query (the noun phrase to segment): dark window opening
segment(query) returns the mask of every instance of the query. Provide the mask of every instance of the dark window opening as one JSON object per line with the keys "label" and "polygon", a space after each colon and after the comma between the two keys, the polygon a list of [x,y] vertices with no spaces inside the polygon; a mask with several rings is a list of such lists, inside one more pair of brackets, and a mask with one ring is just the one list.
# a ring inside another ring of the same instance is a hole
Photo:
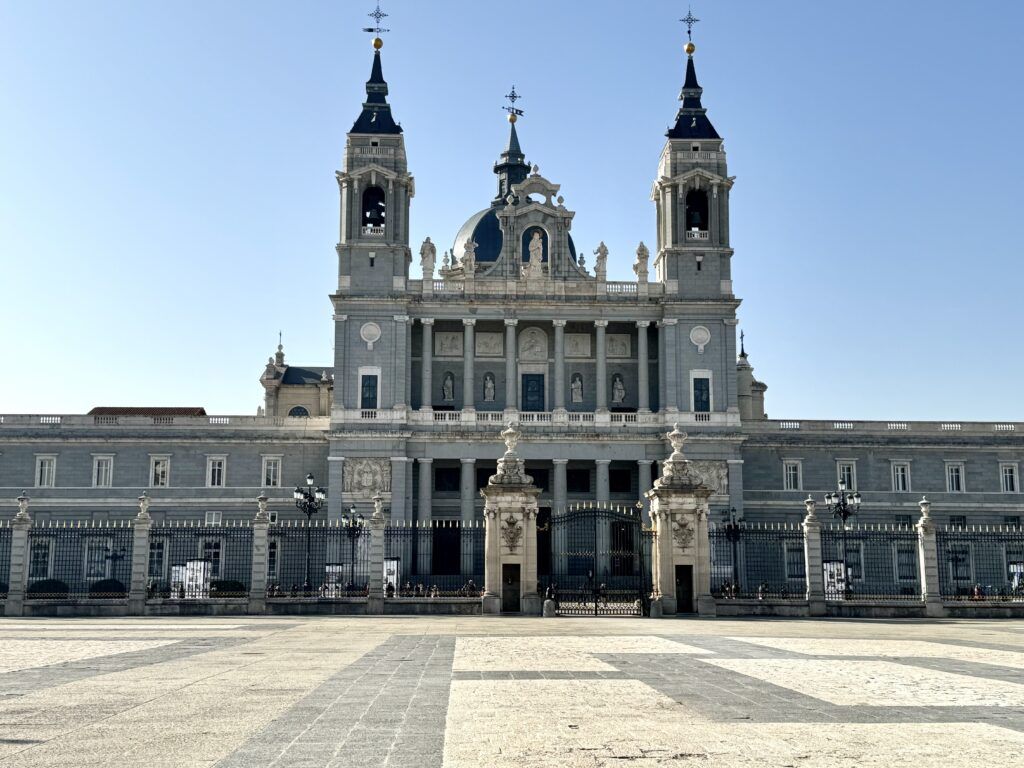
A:
{"label": "dark window opening", "polygon": [[710,380],[707,378],[695,378],[693,381],[693,396],[694,400],[693,407],[694,412],[710,412]]}
{"label": "dark window opening", "polygon": [[371,186],[364,191],[362,198],[362,225],[366,227],[381,228],[385,225],[386,211],[385,194],[384,190],[379,187]]}
{"label": "dark window opening", "polygon": [[296,406],[289,410],[288,415],[292,417],[309,417],[309,412],[305,407],[301,406]]}
{"label": "dark window opening", "polygon": [[476,467],[476,483],[479,488],[487,487],[490,476],[496,473],[496,467],[484,468]]}
{"label": "dark window opening", "polygon": [[707,193],[701,190],[690,190],[687,194],[685,199],[686,211],[686,227],[688,230],[707,231],[709,223],[709,207]]}
{"label": "dark window opening", "polygon": [[432,570],[432,575],[458,575],[460,571],[460,529],[453,526],[434,528],[432,538]]}
{"label": "dark window opening", "polygon": [[633,488],[632,479],[632,471],[629,469],[609,469],[609,489],[611,493],[631,493]]}
{"label": "dark window opening", "polygon": [[1020,527],[1021,521],[1020,516],[1004,516],[1003,524],[1007,526]]}
{"label": "dark window opening", "polygon": [[567,469],[566,473],[567,493],[591,493],[591,474],[589,469]]}
{"label": "dark window opening", "polygon": [[913,525],[912,516],[908,515],[901,514],[895,516],[895,521],[897,526],[904,527],[910,527]]}
{"label": "dark window opening", "polygon": [[613,576],[629,576],[634,574],[634,556],[636,544],[634,537],[636,527],[633,523],[619,522],[612,522],[610,531],[611,545],[611,571]]}
{"label": "dark window opening", "polygon": [[966,516],[951,515],[949,519],[949,525],[957,527],[965,527],[967,524],[967,520]]}
{"label": "dark window opening", "polygon": [[375,375],[363,375],[361,381],[361,409],[368,410],[376,409],[378,405],[378,377]]}
{"label": "dark window opening", "polygon": [[460,489],[460,468],[454,468],[438,467],[434,469],[434,488],[435,492],[458,492]]}
{"label": "dark window opening", "polygon": [[544,468],[527,468],[526,473],[533,477],[533,484],[545,492],[549,490],[549,477],[550,473],[548,469]]}

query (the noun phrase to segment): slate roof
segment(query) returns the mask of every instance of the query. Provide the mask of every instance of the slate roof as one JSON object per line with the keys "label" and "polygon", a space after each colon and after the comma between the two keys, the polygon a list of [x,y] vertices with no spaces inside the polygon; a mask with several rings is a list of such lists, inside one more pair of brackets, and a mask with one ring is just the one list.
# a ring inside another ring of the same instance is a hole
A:
{"label": "slate roof", "polygon": [[692,57],[688,57],[685,80],[680,96],[682,106],[677,114],[676,123],[667,133],[669,139],[717,139],[721,138],[706,115],[706,110],[701,104],[702,89],[698,82]]}
{"label": "slate roof", "polygon": [[329,379],[334,371],[333,367],[312,367],[294,366],[290,365],[286,367],[282,380],[282,384],[289,385],[304,385],[319,384],[321,381],[322,372],[326,371]]}
{"label": "slate roof", "polygon": [[374,58],[370,78],[366,84],[367,98],[363,105],[363,110],[353,125],[350,133],[369,134],[402,134],[402,129],[393,119],[390,106],[387,102],[388,86],[383,77],[380,54],[379,50],[374,52]]}

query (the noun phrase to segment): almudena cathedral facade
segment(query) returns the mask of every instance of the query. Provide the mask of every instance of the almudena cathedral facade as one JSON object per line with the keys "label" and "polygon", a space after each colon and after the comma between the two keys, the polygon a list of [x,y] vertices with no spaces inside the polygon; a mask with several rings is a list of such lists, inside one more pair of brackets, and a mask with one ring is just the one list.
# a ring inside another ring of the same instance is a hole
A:
{"label": "almudena cathedral facade", "polygon": [[[659,156],[650,158],[656,241],[629,254],[609,254],[602,244],[576,244],[571,232],[574,215],[553,183],[525,159],[512,111],[509,138],[494,164],[495,196],[481,201],[440,258],[430,239],[413,249],[408,241],[415,185],[401,127],[393,117],[379,48],[374,54],[364,102],[346,139],[341,172],[336,172],[340,201],[332,358],[316,365],[291,366],[280,346],[258,378],[266,397],[258,416],[210,415],[198,408],[98,408],[86,415],[0,415],[0,499],[0,515],[10,519],[23,488],[31,498],[32,521],[125,519],[136,515],[140,493],[148,493],[154,525],[183,519],[212,524],[253,518],[256,496],[267,495],[271,519],[297,517],[291,489],[311,472],[327,490],[326,518],[336,520],[353,509],[368,516],[379,493],[391,521],[479,520],[483,505],[480,493],[503,450],[497,435],[510,420],[520,424],[526,471],[540,489],[540,518],[579,502],[633,508],[652,485],[669,450],[665,435],[676,424],[689,434],[686,455],[709,488],[712,521],[730,512],[746,521],[799,522],[806,497],[834,490],[840,481],[863,494],[859,521],[909,524],[917,519],[919,498],[927,494],[936,523],[1019,525],[1024,509],[1020,474],[1024,456],[1024,423],[821,421],[766,418],[764,391],[738,341],[730,225],[732,185],[722,138],[706,113],[692,55],[687,59],[678,112]],[[635,281],[608,281],[607,260],[630,258]],[[414,258],[422,265],[422,280],[409,277]]]}

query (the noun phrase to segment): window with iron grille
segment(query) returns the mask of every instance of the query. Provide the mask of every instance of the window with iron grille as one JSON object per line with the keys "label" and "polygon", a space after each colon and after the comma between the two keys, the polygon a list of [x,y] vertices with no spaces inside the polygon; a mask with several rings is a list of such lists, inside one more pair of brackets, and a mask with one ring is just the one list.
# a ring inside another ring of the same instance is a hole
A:
{"label": "window with iron grille", "polygon": [[860,542],[848,542],[846,546],[846,562],[851,581],[859,581],[863,580],[863,550]]}
{"label": "window with iron grille", "polygon": [[971,581],[972,563],[970,544],[951,543],[947,549],[947,560],[952,581],[959,587]]}
{"label": "window with iron grille", "polygon": [[805,579],[805,555],[803,545],[794,543],[787,543],[785,546],[785,558],[786,578],[792,580],[801,580]]}
{"label": "window with iron grille", "polygon": [[900,581],[917,581],[919,576],[917,562],[917,548],[912,542],[899,542],[894,545],[895,549],[896,569],[897,579]]}
{"label": "window with iron grille", "polygon": [[149,550],[149,556],[148,577],[152,579],[163,579],[165,576],[165,541],[150,541]]}
{"label": "window with iron grille", "polygon": [[909,463],[903,462],[897,462],[892,464],[892,490],[895,492],[910,492],[910,467]]}
{"label": "window with iron grille", "polygon": [[793,491],[802,490],[802,470],[801,461],[784,461],[784,489],[788,491]]}
{"label": "window with iron grille", "polygon": [[200,557],[211,562],[211,578],[219,578],[221,574],[221,556],[223,548],[221,539],[206,539],[201,542]]}
{"label": "window with iron grille", "polygon": [[210,526],[222,525],[222,512],[218,511],[207,511],[205,514],[204,524]]}
{"label": "window with iron grille", "polygon": [[1002,492],[1007,493],[1017,493],[1019,488],[1017,474],[1017,463],[1005,463],[1001,465]]}
{"label": "window with iron grille", "polygon": [[48,541],[33,541],[31,550],[29,550],[28,575],[29,579],[46,579],[50,578],[50,555],[52,542]]}

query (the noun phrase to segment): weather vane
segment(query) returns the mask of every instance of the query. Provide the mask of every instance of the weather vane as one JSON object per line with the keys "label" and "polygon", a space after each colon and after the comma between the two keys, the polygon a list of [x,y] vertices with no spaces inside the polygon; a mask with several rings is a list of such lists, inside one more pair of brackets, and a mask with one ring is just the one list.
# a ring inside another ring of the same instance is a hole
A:
{"label": "weather vane", "polygon": [[524,111],[515,107],[516,101],[523,97],[516,92],[514,85],[513,85],[510,93],[504,97],[510,102],[510,106],[501,107],[502,109],[509,113],[509,121],[515,123],[516,117],[524,115]]}
{"label": "weather vane", "polygon": [[375,26],[363,29],[364,32],[373,32],[378,38],[381,33],[389,32],[391,30],[380,27],[380,24],[382,19],[389,15],[381,11],[379,1],[378,1],[375,10],[367,15],[375,20]]}
{"label": "weather vane", "polygon": [[692,9],[688,7],[688,13],[686,17],[679,20],[687,25],[688,40],[692,40],[692,31],[693,25],[699,22],[700,20],[692,15]]}

